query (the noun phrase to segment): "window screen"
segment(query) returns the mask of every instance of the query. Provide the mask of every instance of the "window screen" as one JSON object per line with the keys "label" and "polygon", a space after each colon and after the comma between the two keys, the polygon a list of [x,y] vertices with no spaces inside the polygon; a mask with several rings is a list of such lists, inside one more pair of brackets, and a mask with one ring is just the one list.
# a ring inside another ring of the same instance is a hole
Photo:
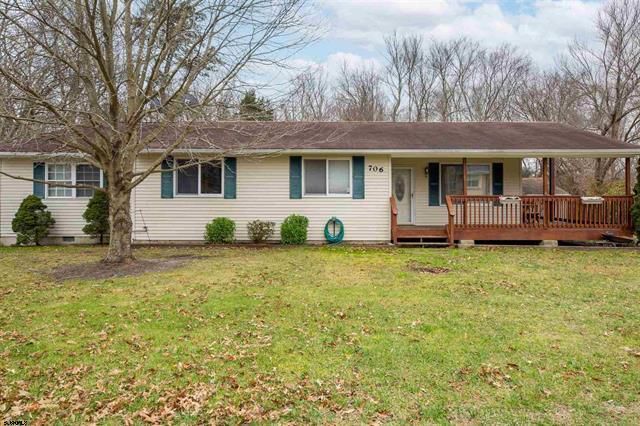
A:
{"label": "window screen", "polygon": [[[100,173],[100,169],[91,165],[83,165],[76,165],[76,184],[81,185],[90,185],[98,187],[101,185]],[[76,188],[76,197],[92,197],[96,191],[94,189],[86,188]]]}
{"label": "window screen", "polygon": [[304,160],[304,170],[305,194],[316,195],[326,195],[327,191],[326,184],[326,160],[322,159],[323,160]]}
{"label": "window screen", "polygon": [[[190,195],[198,195],[198,165],[194,165],[188,167],[177,170],[177,194]],[[184,166],[189,163],[189,160],[177,160],[178,167]]]}
{"label": "window screen", "polygon": [[73,185],[72,176],[72,168],[70,164],[48,164],[48,172],[47,181],[49,181],[48,190],[48,197],[72,197],[73,193],[73,189],[68,187],[63,187],[55,186],[54,182],[58,182],[70,185]]}
{"label": "window screen", "polygon": [[221,162],[217,162],[201,163],[201,194],[222,194],[222,173]]}
{"label": "window screen", "polygon": [[328,160],[329,174],[329,194],[350,194],[350,170],[349,172],[350,162],[347,160]]}
{"label": "window screen", "polygon": [[441,203],[445,204],[447,195],[463,195],[463,169],[462,165],[441,165],[441,185],[442,189],[441,194]]}

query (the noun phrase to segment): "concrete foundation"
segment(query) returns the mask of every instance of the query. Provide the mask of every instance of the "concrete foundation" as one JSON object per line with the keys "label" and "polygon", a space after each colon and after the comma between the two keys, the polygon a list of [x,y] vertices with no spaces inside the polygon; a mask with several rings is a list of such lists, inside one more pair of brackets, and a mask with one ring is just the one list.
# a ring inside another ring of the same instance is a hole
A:
{"label": "concrete foundation", "polygon": [[475,245],[475,240],[460,240],[458,244],[456,245],[460,248],[467,248],[474,247]]}
{"label": "concrete foundation", "polygon": [[545,247],[553,248],[558,247],[558,241],[556,240],[544,240],[540,242],[540,246]]}

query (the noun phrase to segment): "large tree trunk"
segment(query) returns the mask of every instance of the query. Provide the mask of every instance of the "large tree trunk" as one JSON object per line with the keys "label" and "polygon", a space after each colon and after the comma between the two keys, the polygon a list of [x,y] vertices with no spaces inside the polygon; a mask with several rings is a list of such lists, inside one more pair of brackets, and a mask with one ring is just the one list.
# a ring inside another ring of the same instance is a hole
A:
{"label": "large tree trunk", "polygon": [[131,192],[123,189],[118,189],[116,185],[109,184],[109,208],[110,232],[109,246],[107,254],[103,261],[106,263],[124,263],[132,261],[134,259],[131,246],[132,236],[132,232],[131,207],[130,202]]}
{"label": "large tree trunk", "polygon": [[607,175],[615,162],[615,159],[609,158],[599,158],[595,160],[594,183],[594,190],[596,194],[600,195],[604,193],[605,189],[605,183]]}
{"label": "large tree trunk", "polygon": [[637,161],[636,168],[636,181],[633,189],[634,201],[631,214],[632,218],[633,227],[637,238],[640,240],[640,156]]}

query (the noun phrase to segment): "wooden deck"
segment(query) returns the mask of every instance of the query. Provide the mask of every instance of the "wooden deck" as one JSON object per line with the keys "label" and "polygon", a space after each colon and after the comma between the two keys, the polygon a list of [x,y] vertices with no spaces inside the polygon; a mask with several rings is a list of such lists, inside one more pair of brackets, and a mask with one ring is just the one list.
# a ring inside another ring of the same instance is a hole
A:
{"label": "wooden deck", "polygon": [[523,241],[558,240],[574,240],[578,241],[601,240],[604,233],[622,237],[629,237],[633,235],[631,212],[633,201],[632,196],[621,196],[605,197],[599,202],[591,204],[577,196],[522,196],[515,199],[506,201],[497,196],[447,196],[448,223],[442,227],[401,225],[397,225],[397,206],[393,197],[391,199],[391,236],[394,243],[404,240],[445,240],[451,245],[460,240]]}
{"label": "wooden deck", "polygon": [[448,237],[446,230],[444,226],[425,226],[403,225],[399,225],[397,229],[397,234],[398,238],[421,238],[444,239]]}

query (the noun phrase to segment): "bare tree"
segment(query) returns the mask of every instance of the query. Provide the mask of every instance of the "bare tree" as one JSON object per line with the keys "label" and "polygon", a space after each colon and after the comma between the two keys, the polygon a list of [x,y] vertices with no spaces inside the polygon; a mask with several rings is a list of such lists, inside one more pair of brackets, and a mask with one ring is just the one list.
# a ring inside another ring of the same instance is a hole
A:
{"label": "bare tree", "polygon": [[416,62],[415,70],[411,76],[409,89],[410,97],[410,106],[411,104],[409,119],[411,121],[428,121],[435,118],[436,99],[438,84],[438,75],[431,66],[426,56],[421,55]]}
{"label": "bare tree", "polygon": [[462,97],[465,101],[464,105],[465,115],[468,120],[477,121],[495,121],[511,119],[512,107],[519,87],[527,81],[531,73],[531,62],[529,57],[519,54],[515,47],[508,45],[503,45],[494,50],[479,50],[475,58],[476,62],[467,79],[461,79],[461,85],[467,89],[462,91]]}
{"label": "bare tree", "polygon": [[364,67],[355,69],[349,69],[346,64],[343,64],[335,92],[335,103],[339,119],[346,121],[381,121],[385,119],[385,108],[386,100],[383,88],[382,80],[378,73],[372,68],[368,68]]}
{"label": "bare tree", "polygon": [[[562,67],[573,83],[575,90],[579,93],[587,108],[585,112],[589,122],[589,127],[603,135],[616,140],[633,143],[640,139],[640,56],[640,2],[636,0],[616,0],[609,3],[602,9],[597,20],[599,43],[594,48],[577,41],[570,46],[568,58],[563,62]],[[598,159],[596,163],[594,179],[597,186],[602,186],[607,174],[615,163],[615,159]]]}
{"label": "bare tree", "polygon": [[289,83],[290,87],[286,95],[286,99],[281,106],[285,121],[326,121],[330,119],[332,106],[330,96],[330,89],[327,74],[323,67],[318,67],[306,70],[294,77]]}
{"label": "bare tree", "polygon": [[[0,61],[1,84],[10,86],[12,91],[3,102],[11,103],[15,98],[25,102],[35,111],[27,116],[6,109],[1,113],[6,120],[36,124],[55,131],[48,137],[60,145],[60,151],[76,152],[91,164],[102,169],[108,181],[111,231],[106,262],[122,262],[132,259],[131,243],[132,229],[130,206],[131,191],[152,173],[156,172],[163,161],[183,144],[193,128],[194,119],[216,102],[231,82],[241,76],[241,72],[254,64],[275,65],[308,42],[314,35],[308,33],[306,0],[245,0],[241,1],[205,0],[1,0],[0,5],[0,25],[14,46],[32,46],[40,66],[57,70],[62,80],[60,84],[73,95],[73,102],[33,81],[29,73],[15,61]],[[159,135],[171,128],[175,137],[149,167],[143,170],[135,170],[136,157]],[[152,131],[140,133],[141,122],[156,120]]]}
{"label": "bare tree", "polygon": [[[67,78],[59,73],[60,69],[49,66],[44,66],[43,59],[38,50],[37,44],[29,40],[24,40],[17,42],[14,31],[8,26],[0,26],[0,62],[4,67],[21,70],[24,76],[32,85],[48,95],[58,98],[60,103],[68,102],[73,92],[72,87],[65,85]],[[42,130],[43,126],[38,122],[41,112],[40,108],[21,95],[21,91],[5,79],[0,78],[0,140],[7,141],[26,138]],[[42,30],[41,26],[33,30]]]}
{"label": "bare tree", "polygon": [[547,121],[565,123],[582,128],[587,127],[581,106],[581,97],[568,76],[561,71],[551,71],[539,73],[532,73],[519,87],[513,100],[514,118],[527,121]]}
{"label": "bare tree", "polygon": [[384,38],[385,48],[384,54],[385,66],[385,83],[388,87],[392,102],[390,106],[389,113],[391,121],[398,121],[404,93],[407,85],[408,70],[403,39],[395,32],[390,36]]}
{"label": "bare tree", "polygon": [[419,74],[425,63],[425,56],[422,36],[416,35],[409,35],[404,38],[403,43],[403,53],[406,72],[407,98],[407,114],[406,116],[409,121],[414,121],[417,114],[415,111],[417,106],[422,105],[422,102],[416,102],[416,96],[424,95],[425,86],[420,83],[426,83],[421,78]]}
{"label": "bare tree", "polygon": [[391,121],[398,121],[402,119],[412,120],[414,116],[414,99],[416,86],[415,82],[421,63],[424,62],[423,41],[422,37],[418,35],[399,36],[395,31],[391,36],[384,38],[385,44],[384,59],[385,63],[384,76],[384,82],[391,99],[391,104],[389,108],[389,117]]}
{"label": "bare tree", "polygon": [[480,50],[479,44],[466,38],[462,38],[446,42],[434,41],[431,45],[428,56],[429,63],[437,79],[436,100],[436,108],[439,121],[462,121],[466,119],[465,112],[470,110],[469,90],[472,85],[472,76]]}

